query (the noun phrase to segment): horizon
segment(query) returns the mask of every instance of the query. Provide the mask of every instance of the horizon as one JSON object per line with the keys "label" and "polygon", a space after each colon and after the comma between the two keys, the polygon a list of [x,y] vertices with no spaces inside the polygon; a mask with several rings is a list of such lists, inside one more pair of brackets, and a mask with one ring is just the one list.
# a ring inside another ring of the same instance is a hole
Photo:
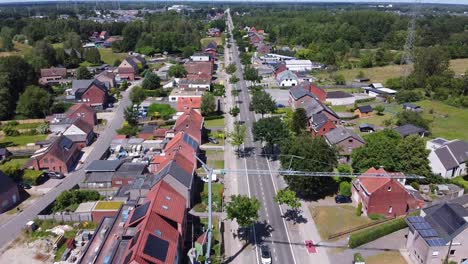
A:
{"label": "horizon", "polygon": [[[252,0],[248,1],[228,0],[181,0],[172,2],[235,2],[240,3],[244,2],[249,3],[258,2],[267,3],[265,2],[286,3],[290,2],[311,3],[341,3],[345,4],[356,3],[363,4],[367,3],[372,4],[393,4],[400,3],[405,4],[418,2],[422,4],[437,4],[464,5],[468,5],[468,0],[402,0],[338,0],[303,0],[299,1],[291,0]],[[59,2],[65,2],[68,0],[4,0],[0,0],[0,4],[30,3]],[[153,1],[160,2],[165,2],[165,0],[119,0],[122,2],[149,2]],[[81,2],[92,2],[95,0],[75,0]],[[112,0],[100,0],[103,2],[112,2]]]}

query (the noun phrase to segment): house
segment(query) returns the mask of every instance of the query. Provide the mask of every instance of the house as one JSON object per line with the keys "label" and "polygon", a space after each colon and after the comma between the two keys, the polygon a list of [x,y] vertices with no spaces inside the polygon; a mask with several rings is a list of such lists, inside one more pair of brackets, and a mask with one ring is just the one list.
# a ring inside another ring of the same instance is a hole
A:
{"label": "house", "polygon": [[70,139],[74,144],[77,144],[79,149],[81,149],[87,146],[91,145],[95,137],[95,134],[93,130],[93,126],[89,124],[81,118],[77,118],[63,133],[66,137]]}
{"label": "house", "polygon": [[67,69],[65,68],[57,68],[51,67],[53,68],[41,69],[40,72],[41,76],[39,80],[39,84],[44,85],[54,85],[62,83],[66,81],[64,80],[67,76]]}
{"label": "house", "polygon": [[140,130],[138,134],[138,138],[143,138],[141,139],[149,140],[153,138],[154,138],[154,132],[157,128],[157,126],[153,125],[144,125]]}
{"label": "house", "polygon": [[17,184],[8,176],[2,171],[0,171],[0,213],[7,211],[16,205],[20,200],[19,190]]}
{"label": "house", "polygon": [[289,87],[298,85],[298,78],[292,71],[286,70],[277,74],[276,79],[278,83],[279,86],[285,87]]}
{"label": "house", "polygon": [[85,181],[79,186],[82,188],[98,189],[99,188],[112,188],[112,180],[117,169],[123,164],[124,160],[94,160],[84,169],[85,175]]}
{"label": "house", "polygon": [[360,124],[359,127],[359,131],[365,133],[370,133],[375,132],[375,130],[374,125],[369,124],[365,123],[364,124]]}
{"label": "house", "polygon": [[80,104],[75,104],[71,106],[65,114],[67,118],[71,118],[71,119],[79,117],[80,118],[92,126],[97,125],[97,119],[96,112],[93,108],[88,105],[84,103],[78,103]]}
{"label": "house", "polygon": [[369,170],[356,178],[352,183],[352,199],[357,203],[362,203],[362,211],[365,215],[376,214],[382,215],[386,217],[393,217],[403,215],[414,209],[418,209],[422,208],[424,201],[416,197],[413,192],[408,191],[405,187],[397,178],[404,178],[403,173],[388,173],[382,168],[376,169],[371,167]]}
{"label": "house", "polygon": [[338,150],[340,156],[344,158],[343,162],[344,161],[349,162],[350,160],[350,156],[353,150],[360,147],[364,145],[365,143],[364,139],[349,129],[342,127],[338,127],[330,131],[325,134],[325,138],[327,142],[330,146],[335,146]]}
{"label": "house", "polygon": [[184,67],[187,73],[186,78],[192,80],[202,79],[209,80],[211,81],[212,77],[213,67],[213,62],[209,61],[189,61],[184,64]]}
{"label": "house", "polygon": [[191,109],[180,116],[176,121],[174,128],[175,133],[183,132],[187,134],[195,140],[199,144],[201,144],[202,133],[203,127],[203,122],[204,118],[199,112],[194,109]]}
{"label": "house", "polygon": [[191,109],[200,109],[201,105],[201,98],[199,97],[179,97],[177,100],[177,109],[176,107],[177,112],[185,112],[190,110]]}
{"label": "house", "polygon": [[461,140],[451,140],[451,141],[441,138],[437,138],[426,142],[426,149],[430,150],[429,157],[428,155],[429,164],[433,173],[441,176],[445,178],[451,178],[467,174],[468,152],[468,142]]}
{"label": "house", "polygon": [[116,74],[111,71],[102,71],[102,72],[97,75],[96,75],[95,79],[105,84],[108,90],[111,88],[115,88],[117,84],[116,81]]}
{"label": "house", "polygon": [[295,72],[302,72],[311,71],[312,69],[312,62],[309,60],[301,60],[294,59],[290,60],[286,60],[285,63],[287,70],[289,70]]}
{"label": "house", "polygon": [[68,91],[69,95],[79,102],[82,102],[96,109],[104,109],[107,107],[108,93],[107,88],[105,84],[97,80],[73,80],[71,90]]}
{"label": "house", "polygon": [[314,95],[315,95],[318,100],[323,103],[324,102],[326,101],[327,96],[327,92],[323,89],[309,83],[309,91]]}
{"label": "house", "polygon": [[206,53],[210,54],[211,56],[215,57],[217,53],[217,43],[215,41],[211,41],[211,42],[207,44],[207,45],[204,49],[203,51]]}
{"label": "house", "polygon": [[191,61],[198,61],[207,62],[211,60],[211,58],[210,54],[206,53],[195,53],[191,56],[190,57]]}
{"label": "house", "polygon": [[3,162],[7,160],[12,154],[7,148],[0,148],[0,162]]}
{"label": "house", "polygon": [[330,103],[332,105],[351,105],[355,103],[355,97],[352,95],[348,93],[341,91],[329,91],[331,92],[327,92],[327,95],[326,102]]}
{"label": "house", "polygon": [[101,40],[105,40],[109,38],[110,35],[109,34],[107,31],[102,31],[99,35],[99,39]]}
{"label": "house", "polygon": [[117,69],[118,76],[122,79],[128,80],[131,81],[135,80],[135,78],[139,70],[137,65],[133,59],[129,57],[126,57],[120,64]]}
{"label": "house", "polygon": [[[448,258],[448,262],[453,263],[466,263],[468,260],[468,250],[465,249],[468,242],[468,214],[467,203],[458,203],[459,199],[430,206],[423,209],[419,216],[411,216],[405,219],[408,225],[408,233],[406,243],[406,249],[410,258],[414,263],[437,264],[445,263],[444,259]],[[466,201],[468,196],[460,197]]]}
{"label": "house", "polygon": [[403,110],[407,111],[422,112],[422,108],[419,106],[412,103],[404,103],[402,104]]}
{"label": "house", "polygon": [[207,36],[214,37],[219,37],[221,32],[220,31],[218,28],[209,28],[207,34],[209,35]]}
{"label": "house", "polygon": [[114,173],[112,178],[111,183],[112,188],[118,188],[122,186],[127,186],[132,185],[136,178],[147,175],[149,171],[148,170],[148,164],[140,162],[125,162],[118,167],[118,169]]}
{"label": "house", "polygon": [[418,135],[422,137],[426,136],[429,132],[423,128],[410,124],[404,124],[406,125],[399,126],[394,129],[396,131],[403,137],[405,137],[411,135]]}
{"label": "house", "polygon": [[368,86],[371,88],[376,89],[380,89],[384,88],[383,84],[381,83],[372,83]]}
{"label": "house", "polygon": [[190,79],[186,78],[184,79],[180,79],[178,84],[178,88],[182,90],[188,90],[203,91],[207,91],[210,89],[211,85],[211,81],[210,79],[206,79],[196,78],[197,79],[192,78]]}
{"label": "house", "polygon": [[373,110],[372,106],[368,105],[363,105],[365,106],[358,106],[356,110],[354,111],[354,115],[360,117],[358,118],[363,118],[372,116],[373,114]]}
{"label": "house", "polygon": [[75,165],[79,158],[80,154],[78,145],[73,143],[73,141],[63,135],[58,137],[48,146],[38,150],[31,156],[30,160],[26,163],[25,167],[30,168],[37,170],[45,170],[58,172],[63,173],[67,173],[74,169]]}
{"label": "house", "polygon": [[271,52],[271,47],[269,45],[262,43],[258,45],[257,50],[258,54],[261,55],[267,54]]}
{"label": "house", "polygon": [[336,128],[336,126],[333,121],[329,119],[325,113],[321,112],[320,113],[314,114],[312,116],[310,120],[310,125],[312,137],[319,137],[323,136],[330,131],[331,131]]}

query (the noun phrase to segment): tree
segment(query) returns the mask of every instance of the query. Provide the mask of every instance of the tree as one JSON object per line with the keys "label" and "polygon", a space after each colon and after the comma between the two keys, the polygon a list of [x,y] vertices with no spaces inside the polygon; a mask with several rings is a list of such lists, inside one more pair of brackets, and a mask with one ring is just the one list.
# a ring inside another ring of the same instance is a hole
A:
{"label": "tree", "polygon": [[267,113],[271,113],[275,111],[276,109],[276,103],[273,99],[270,94],[269,94],[263,90],[260,90],[258,91],[253,92],[252,100],[250,105],[251,111],[252,109],[255,113],[259,113],[263,116],[262,117]]}
{"label": "tree", "polygon": [[345,77],[341,74],[335,74],[333,77],[334,80],[336,85],[345,85],[346,83]]}
{"label": "tree", "polygon": [[161,88],[161,81],[158,75],[150,71],[146,71],[148,72],[145,75],[145,77],[142,84],[142,88],[146,90],[155,90]]}
{"label": "tree", "polygon": [[12,28],[4,26],[4,27],[1,28],[0,34],[1,42],[1,46],[2,50],[7,51],[12,51],[14,48],[13,41],[13,37],[14,33]]}
{"label": "tree", "polygon": [[404,111],[397,114],[397,119],[396,124],[399,126],[407,124],[412,124],[419,127],[429,130],[429,120],[424,119],[420,113],[419,112],[409,111]]}
{"label": "tree", "polygon": [[178,78],[182,78],[186,76],[187,74],[187,72],[184,66],[180,64],[176,64],[171,66],[170,67],[168,71],[168,76]]}
{"label": "tree", "polygon": [[234,117],[235,117],[240,113],[240,109],[236,106],[236,107],[231,108],[229,113]]}
{"label": "tree", "polygon": [[49,67],[55,65],[56,61],[56,52],[52,45],[44,40],[41,40],[36,42],[33,49],[31,54],[30,55],[28,60],[35,70],[37,71],[43,68]]}
{"label": "tree", "polygon": [[236,65],[233,63],[231,63],[231,65],[230,63],[226,69],[226,72],[229,74],[234,74],[237,70]]}
{"label": "tree", "polygon": [[423,176],[427,176],[431,174],[431,167],[430,169],[428,158],[430,151],[426,149],[426,144],[424,139],[416,135],[411,135],[402,139],[402,141],[398,145],[397,152],[400,159],[399,166],[397,166],[397,170],[405,173],[414,174]]}
{"label": "tree", "polygon": [[40,88],[36,86],[28,86],[24,92],[20,95],[16,110],[18,113],[23,115],[29,118],[40,118],[45,117],[48,113],[53,100],[50,94],[45,91],[45,90]]}
{"label": "tree", "polygon": [[93,78],[93,76],[87,68],[88,67],[82,66],[81,66],[77,69],[76,74],[76,78],[79,80],[88,80]]}
{"label": "tree", "polygon": [[382,105],[378,105],[374,107],[374,109],[377,113],[379,115],[383,115],[384,110],[385,112],[385,107]]}
{"label": "tree", "polygon": [[[337,164],[337,150],[329,146],[323,138],[313,138],[306,134],[301,135],[290,139],[283,143],[281,149],[282,156],[280,156],[281,165],[283,169],[289,169],[289,164],[291,164],[290,169],[295,171],[326,172],[331,172]],[[294,191],[301,196],[313,199],[318,199],[336,193],[337,188],[337,184],[335,180],[329,177],[319,177],[301,176],[285,175],[284,177],[290,189]],[[291,155],[302,157],[300,158],[291,158]]]}
{"label": "tree", "polygon": [[73,49],[78,50],[78,51],[82,49],[82,45],[80,36],[76,33],[74,32],[70,32],[65,35],[65,38],[63,42],[63,48],[66,49]]}
{"label": "tree", "polygon": [[136,127],[138,124],[138,110],[132,105],[131,105],[124,109],[124,117],[129,126],[134,127]]}
{"label": "tree", "polygon": [[254,83],[260,82],[261,80],[261,78],[258,74],[258,70],[250,66],[246,66],[244,70],[244,79],[250,81]]}
{"label": "tree", "polygon": [[211,93],[216,96],[224,96],[225,94],[225,89],[224,85],[220,84],[219,84],[213,83],[215,84],[212,84],[210,88],[211,88]]}
{"label": "tree", "polygon": [[130,93],[130,99],[133,104],[139,104],[145,100],[146,98],[146,96],[144,90],[139,86],[135,87],[134,87]]}
{"label": "tree", "polygon": [[274,199],[279,205],[285,204],[292,208],[293,210],[297,210],[301,205],[299,198],[295,195],[297,193],[290,189],[281,189],[283,190],[279,190]]}
{"label": "tree", "polygon": [[205,116],[213,114],[216,110],[216,101],[214,95],[210,93],[204,93],[201,100],[201,113]]}
{"label": "tree", "polygon": [[425,82],[429,77],[437,75],[442,75],[446,74],[449,68],[449,57],[447,53],[443,48],[436,46],[430,46],[432,47],[418,48],[415,53],[414,64],[414,71],[413,73],[417,80],[420,86],[424,86]]}
{"label": "tree", "polygon": [[415,102],[423,99],[423,97],[421,93],[417,91],[413,90],[402,90],[397,93],[395,98],[398,103]]}
{"label": "tree", "polygon": [[255,142],[256,141],[266,142],[268,146],[272,147],[276,144],[286,141],[289,137],[289,131],[287,127],[279,116],[275,116],[273,117],[263,118],[254,123],[252,131]]}
{"label": "tree", "polygon": [[228,135],[231,141],[231,145],[235,146],[236,148],[237,153],[239,153],[239,149],[242,144],[244,143],[246,135],[247,129],[245,125],[242,125],[238,123],[237,122],[234,126],[234,130],[230,133]]}
{"label": "tree", "polygon": [[235,75],[232,75],[229,80],[230,83],[232,84],[236,84],[239,80]]}
{"label": "tree", "polygon": [[236,195],[231,195],[231,201],[227,203],[226,207],[227,215],[228,220],[236,220],[241,228],[246,228],[251,226],[257,221],[259,217],[258,213],[260,209],[260,205],[259,201],[255,198],[249,198],[248,196]]}
{"label": "tree", "polygon": [[307,114],[304,108],[298,108],[294,111],[293,115],[292,124],[292,129],[298,136],[303,131],[305,130],[307,126],[308,120]]}
{"label": "tree", "polygon": [[339,187],[339,194],[347,197],[351,196],[351,187],[350,183],[346,181],[341,181]]}
{"label": "tree", "polygon": [[95,65],[102,63],[101,56],[98,49],[96,48],[86,48],[84,51],[84,59],[89,62]]}

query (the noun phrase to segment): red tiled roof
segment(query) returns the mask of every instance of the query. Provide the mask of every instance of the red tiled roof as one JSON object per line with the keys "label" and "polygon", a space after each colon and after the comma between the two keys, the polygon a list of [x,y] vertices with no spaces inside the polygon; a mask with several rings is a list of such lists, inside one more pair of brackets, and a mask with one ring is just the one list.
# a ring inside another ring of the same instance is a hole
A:
{"label": "red tiled roof", "polygon": [[[194,153],[194,149],[184,141],[183,137],[184,133],[180,131],[175,137],[169,141],[165,147],[164,152],[169,154],[170,155],[174,155],[170,153],[172,153],[176,151],[183,155],[184,156],[186,160],[190,161],[191,164],[196,164],[196,159],[193,154]],[[190,171],[186,170],[190,173],[192,172]]]}
{"label": "red tiled roof", "polygon": [[201,97],[179,97],[177,103],[177,111],[181,112],[186,111],[190,109],[199,109],[201,106]]}
{"label": "red tiled roof", "polygon": [[[360,176],[358,177],[360,184],[366,189],[368,193],[373,193],[387,183],[392,180],[392,177],[398,176],[400,177],[404,175],[401,173],[390,173],[386,172],[383,168],[376,169],[372,167]],[[387,177],[380,176],[368,177],[361,177],[361,176],[365,176],[367,174],[385,174],[389,176]]]}
{"label": "red tiled roof", "polygon": [[152,210],[158,214],[167,218],[177,223],[182,224],[184,221],[186,205],[186,201],[184,197],[180,194],[172,187],[168,183],[164,181],[160,181],[147,193],[147,199],[153,201],[152,205]]}
{"label": "red tiled roof", "polygon": [[203,118],[202,115],[193,109],[190,110],[190,111],[183,114],[177,119],[175,124],[174,129],[176,133],[180,132],[184,132],[191,136],[192,138],[196,140],[199,145],[201,142],[201,131],[203,122]]}
{"label": "red tiled roof", "polygon": [[115,135],[113,139],[123,139],[127,138],[127,135],[121,135],[117,134],[119,135]]}
{"label": "red tiled roof", "polygon": [[212,75],[213,67],[213,63],[211,62],[207,62],[191,61],[184,64],[184,68],[185,68],[187,72],[187,76],[194,75],[203,75],[204,77],[209,76],[210,80]]}

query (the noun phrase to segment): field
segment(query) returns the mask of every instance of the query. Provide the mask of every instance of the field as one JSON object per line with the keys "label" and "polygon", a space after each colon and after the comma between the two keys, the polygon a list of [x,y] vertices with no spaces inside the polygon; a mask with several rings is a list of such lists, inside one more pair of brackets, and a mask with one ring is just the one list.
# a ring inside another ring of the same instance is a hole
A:
{"label": "field", "polygon": [[224,126],[224,117],[220,119],[206,120],[204,122],[204,127],[207,128],[223,128]]}
{"label": "field", "polygon": [[29,143],[33,143],[37,141],[41,141],[46,139],[48,135],[21,135],[19,136],[9,136],[5,137],[0,140],[0,146],[3,147],[23,146]]}
{"label": "field", "polygon": [[[368,68],[359,68],[344,70],[340,70],[335,73],[338,74],[342,74],[345,78],[348,83],[354,80],[360,71],[362,71],[366,77],[370,78],[371,82],[380,82],[384,83],[386,79],[398,77],[402,75],[404,66],[398,65],[388,65],[388,66]],[[450,61],[450,68],[457,74],[461,74],[468,70],[468,59],[456,59]],[[318,77],[327,79],[330,75],[327,73],[320,73],[316,75]]]}
{"label": "field", "polygon": [[99,50],[101,57],[101,59],[103,62],[112,66],[116,60],[122,60],[127,55],[124,53],[114,53],[111,48],[101,48],[97,49]]}
{"label": "field", "polygon": [[318,229],[318,231],[322,239],[327,240],[330,235],[345,231],[355,227],[360,226],[372,222],[369,218],[362,216],[355,216],[356,208],[348,205],[341,206],[327,206],[311,207],[310,210]]}
{"label": "field", "polygon": [[0,57],[12,56],[15,55],[19,56],[23,56],[27,53],[32,50],[32,47],[28,45],[17,42],[14,42],[14,51],[4,52],[0,52]]}
{"label": "field", "polygon": [[211,41],[214,41],[218,44],[216,45],[221,45],[223,44],[222,37],[206,37],[208,38],[204,38],[200,40],[202,47],[204,47],[208,45]]}

